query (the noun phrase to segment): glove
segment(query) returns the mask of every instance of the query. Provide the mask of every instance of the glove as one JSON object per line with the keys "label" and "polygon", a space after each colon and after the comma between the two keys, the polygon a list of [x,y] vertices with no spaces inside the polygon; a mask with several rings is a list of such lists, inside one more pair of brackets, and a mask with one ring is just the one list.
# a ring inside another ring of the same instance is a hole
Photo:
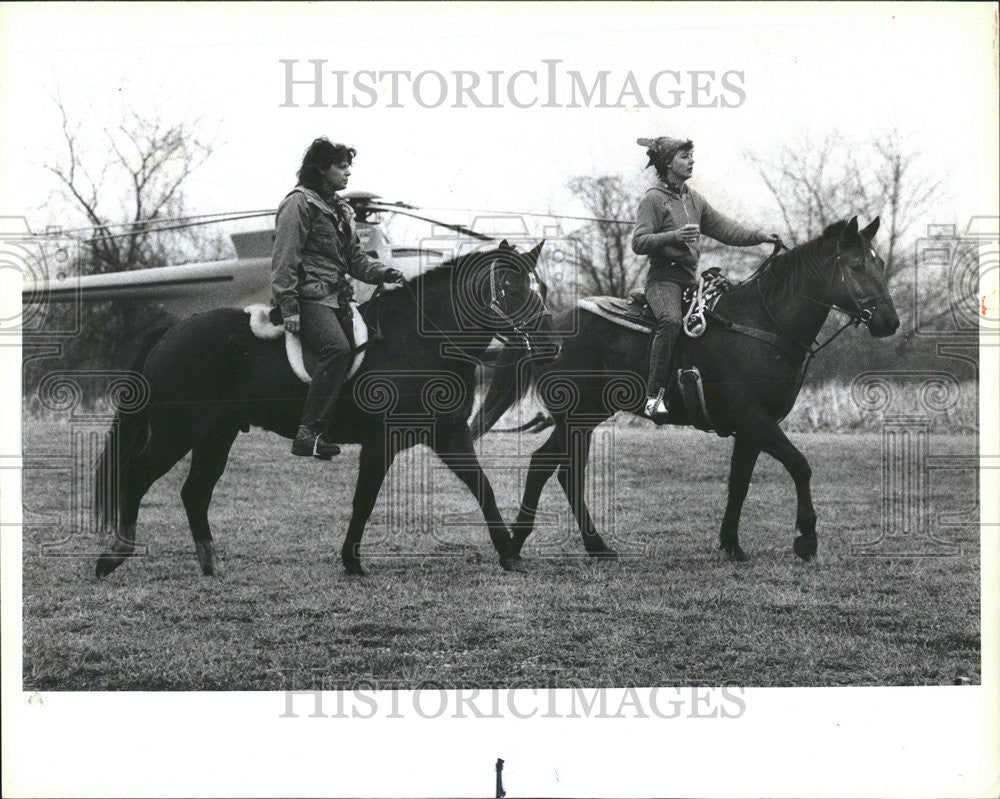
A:
{"label": "glove", "polygon": [[403,274],[400,270],[390,267],[384,270],[382,274],[382,281],[386,283],[402,283],[405,279]]}
{"label": "glove", "polygon": [[765,243],[778,244],[784,246],[780,235],[776,233],[766,233],[759,230],[758,235],[760,238],[760,243]]}
{"label": "glove", "polygon": [[283,322],[286,332],[296,334],[300,331],[300,316],[296,313],[295,315],[291,315],[283,317]]}

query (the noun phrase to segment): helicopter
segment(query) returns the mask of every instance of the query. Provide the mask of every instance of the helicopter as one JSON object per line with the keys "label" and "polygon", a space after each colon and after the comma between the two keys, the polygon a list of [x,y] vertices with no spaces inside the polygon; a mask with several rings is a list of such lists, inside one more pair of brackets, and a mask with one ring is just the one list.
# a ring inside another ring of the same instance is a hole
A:
{"label": "helicopter", "polygon": [[[275,231],[271,228],[231,234],[230,238],[237,255],[234,259],[145,268],[93,275],[73,276],[49,268],[43,263],[40,268],[22,270],[22,305],[26,308],[48,303],[90,302],[139,300],[154,303],[172,316],[183,317],[222,306],[241,307],[257,304],[268,305],[271,300],[271,260]],[[384,202],[380,195],[363,191],[350,191],[342,195],[355,211],[356,231],[363,248],[368,255],[411,276],[453,256],[456,243],[463,251],[496,243],[496,238],[463,225],[450,223],[418,213],[420,207],[402,202]],[[391,242],[382,224],[382,214],[396,214],[431,223],[438,229],[451,231],[453,240],[441,248],[418,246],[397,246]],[[361,303],[371,295],[376,287],[349,278],[354,288],[356,300]]]}

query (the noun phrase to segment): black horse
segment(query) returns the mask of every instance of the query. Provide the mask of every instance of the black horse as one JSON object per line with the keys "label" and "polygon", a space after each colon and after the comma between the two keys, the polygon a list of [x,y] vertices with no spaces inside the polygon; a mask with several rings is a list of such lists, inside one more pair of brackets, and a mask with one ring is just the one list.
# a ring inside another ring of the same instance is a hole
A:
{"label": "black horse", "polygon": [[[857,217],[829,226],[819,238],[772,258],[748,280],[722,295],[715,309],[717,316],[700,338],[679,340],[676,358],[701,370],[706,405],[716,429],[735,433],[727,504],[720,531],[720,547],[736,560],[747,559],[738,541],[738,523],[756,460],[762,450],[781,462],[794,480],[797,496],[795,553],[806,560],[817,551],[816,516],[810,493],[811,470],[803,454],[790,442],[777,423],[792,409],[814,341],[832,309],[842,310],[878,338],[894,334],[900,323],[883,277],[884,265],[870,244],[879,226],[879,218],[859,232]],[[584,500],[585,472],[593,428],[619,410],[642,413],[650,345],[649,335],[625,328],[578,307],[556,316],[555,326],[563,341],[561,355],[545,367],[527,363],[513,349],[500,355],[488,394],[471,428],[481,436],[534,385],[556,423],[550,437],[533,454],[518,517],[513,529],[516,552],[531,532],[541,491],[554,470],[572,508],[590,556],[616,557],[594,527]],[[670,395],[668,424],[691,425],[675,379]]]}
{"label": "black horse", "polygon": [[[534,270],[542,244],[523,254],[503,242],[498,249],[466,254],[383,293],[361,308],[367,320],[379,330],[381,340],[369,348],[359,373],[345,386],[336,413],[334,441],[362,444],[352,514],[341,554],[347,572],[361,575],[360,540],[387,471],[398,451],[423,443],[431,447],[476,496],[504,570],[524,570],[499,511],[491,487],[477,459],[467,424],[474,399],[474,375],[480,357],[494,337],[537,354],[553,325],[544,303],[545,287]],[[251,333],[248,313],[235,309],[219,309],[191,317],[157,333],[133,367],[147,382],[149,401],[131,414],[120,409],[97,468],[96,512],[99,524],[115,528],[114,546],[97,560],[96,575],[104,577],[134,552],[136,523],[140,501],[149,488],[188,452],[192,452],[190,471],[181,493],[203,573],[215,574],[215,553],[207,515],[213,489],[225,469],[230,449],[238,433],[256,425],[290,439],[296,433],[308,388],[290,369],[283,339],[263,340]],[[310,461],[305,468],[322,468]]]}

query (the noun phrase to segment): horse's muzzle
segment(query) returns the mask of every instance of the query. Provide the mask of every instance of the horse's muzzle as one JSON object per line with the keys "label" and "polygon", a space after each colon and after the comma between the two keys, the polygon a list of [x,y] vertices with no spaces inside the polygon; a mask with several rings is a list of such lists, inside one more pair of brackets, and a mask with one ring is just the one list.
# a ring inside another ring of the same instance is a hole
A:
{"label": "horse's muzzle", "polygon": [[897,331],[900,325],[900,320],[891,302],[879,302],[871,311],[868,319],[861,318],[872,336],[878,338],[889,337]]}

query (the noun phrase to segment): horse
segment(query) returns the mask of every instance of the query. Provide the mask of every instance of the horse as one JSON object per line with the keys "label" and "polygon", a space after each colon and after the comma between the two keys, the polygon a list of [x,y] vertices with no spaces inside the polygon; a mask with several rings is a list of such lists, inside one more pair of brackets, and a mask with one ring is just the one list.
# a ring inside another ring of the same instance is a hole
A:
{"label": "horse", "polygon": [[[475,369],[493,338],[541,357],[553,321],[545,305],[546,286],[535,270],[543,242],[525,254],[503,242],[495,249],[464,254],[381,293],[360,308],[377,333],[357,374],[344,387],[336,409],[332,441],[361,444],[360,462],[350,521],[340,554],[347,574],[363,575],[359,544],[386,474],[398,452],[421,443],[427,444],[471,491],[480,505],[503,570],[525,570],[497,507],[493,490],[476,456],[467,422],[474,402]],[[136,409],[120,407],[96,469],[95,508],[99,529],[115,528],[113,545],[97,559],[96,575],[103,578],[134,553],[138,507],[147,490],[188,452],[192,453],[190,471],[180,492],[203,574],[214,575],[217,569],[213,538],[207,515],[214,488],[224,471],[234,439],[254,426],[293,439],[304,407],[308,386],[291,370],[283,339],[262,340],[252,333],[248,311],[224,308],[198,314],[152,334],[133,364],[149,398]]]}
{"label": "horse", "polygon": [[[696,365],[702,374],[705,406],[717,432],[735,435],[728,484],[728,498],[720,531],[720,548],[737,562],[749,559],[739,543],[738,530],[741,512],[757,458],[762,450],[778,460],[794,480],[797,497],[795,554],[807,561],[817,554],[816,515],[810,492],[811,470],[806,458],[788,439],[778,423],[792,409],[809,361],[817,349],[816,338],[833,308],[848,314],[848,324],[864,324],[873,337],[890,336],[900,324],[884,278],[884,264],[871,245],[880,223],[877,217],[861,231],[855,217],[828,226],[819,237],[780,255],[778,248],[752,276],[720,297],[701,338],[680,337],[675,348],[677,362]],[[597,532],[584,501],[585,472],[593,429],[619,410],[642,416],[650,342],[648,333],[627,329],[578,306],[556,315],[554,322],[563,343],[560,355],[545,365],[527,363],[514,350],[503,350],[496,361],[493,379],[472,426],[475,437],[481,436],[533,387],[551,413],[555,428],[546,441],[533,453],[517,519],[512,529],[517,553],[532,530],[541,490],[554,471],[572,509],[588,554],[598,558],[618,557]],[[670,389],[668,425],[693,425],[675,378]]]}

